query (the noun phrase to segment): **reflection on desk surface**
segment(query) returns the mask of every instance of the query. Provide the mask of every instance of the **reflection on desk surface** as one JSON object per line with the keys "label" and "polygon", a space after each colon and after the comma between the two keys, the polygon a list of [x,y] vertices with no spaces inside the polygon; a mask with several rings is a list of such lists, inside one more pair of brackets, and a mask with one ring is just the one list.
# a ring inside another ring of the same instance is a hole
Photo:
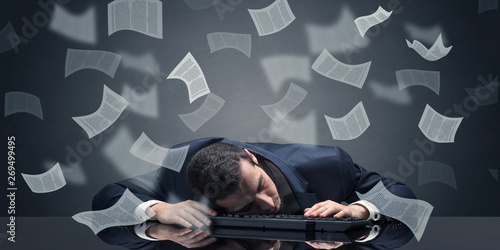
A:
{"label": "reflection on desk surface", "polygon": [[[217,238],[217,242],[200,249],[207,250],[251,250],[278,250],[325,249],[360,249],[364,250],[375,249],[395,249],[401,247],[409,242],[414,237],[410,229],[402,223],[394,220],[389,222],[385,221],[377,224],[376,227],[379,234],[374,238],[366,242],[356,241],[365,239],[375,227],[369,227],[361,228],[344,232],[310,232],[290,230],[248,230],[233,228],[212,228],[212,235]],[[164,241],[166,242],[158,242],[159,245],[154,249],[186,249],[172,242]]]}

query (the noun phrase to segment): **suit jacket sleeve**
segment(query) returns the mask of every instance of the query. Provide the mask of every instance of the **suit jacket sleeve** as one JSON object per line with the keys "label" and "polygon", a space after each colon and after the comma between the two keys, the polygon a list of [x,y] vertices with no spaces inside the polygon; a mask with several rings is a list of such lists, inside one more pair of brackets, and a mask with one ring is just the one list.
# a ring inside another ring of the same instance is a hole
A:
{"label": "suit jacket sleeve", "polygon": [[[164,201],[170,203],[176,203],[188,199],[192,199],[193,195],[186,182],[183,171],[176,173],[165,168],[160,168],[157,170],[149,173],[108,185],[95,195],[92,206],[93,210],[100,210],[108,208],[115,204],[127,188],[142,201],[157,200]],[[144,248],[149,245],[154,245],[154,242],[142,239],[133,233],[132,228],[127,226],[118,226],[105,229],[98,233],[98,237],[105,242],[112,245],[118,245],[132,249]]]}
{"label": "suit jacket sleeve", "polygon": [[[107,185],[96,194],[93,200],[92,207],[93,210],[100,210],[108,208],[115,204],[127,188],[136,196],[143,201],[154,200],[164,201],[170,203],[176,203],[186,200],[193,199],[194,194],[189,187],[185,176],[186,166],[191,158],[199,149],[216,142],[222,141],[224,138],[205,138],[173,146],[173,148],[182,147],[189,145],[189,150],[182,168],[180,172],[178,173],[163,167],[161,167],[156,170],[136,177],[127,179],[116,183]],[[141,238],[134,234],[129,226],[119,226],[105,229],[98,233],[98,237],[105,242],[112,245],[117,245],[132,249],[144,249],[151,248],[157,245],[157,242],[149,241]],[[169,241],[164,244],[171,244]],[[172,245],[177,245],[173,242]]]}

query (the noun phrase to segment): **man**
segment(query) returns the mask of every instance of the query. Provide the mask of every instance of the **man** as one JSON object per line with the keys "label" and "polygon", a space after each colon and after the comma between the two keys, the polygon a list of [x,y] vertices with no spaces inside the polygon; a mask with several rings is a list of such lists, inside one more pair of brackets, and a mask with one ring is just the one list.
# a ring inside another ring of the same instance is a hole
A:
{"label": "man", "polygon": [[[152,248],[156,240],[165,241],[173,248],[175,242],[186,247],[201,247],[213,243],[216,239],[210,236],[210,232],[199,228],[210,225],[211,221],[206,215],[215,216],[218,211],[243,214],[252,213],[303,213],[307,216],[359,217],[373,220],[381,217],[374,205],[365,201],[360,201],[355,192],[366,193],[381,180],[390,192],[399,197],[415,198],[410,189],[403,184],[368,171],[353,163],[349,155],[338,147],[332,147],[292,144],[252,143],[243,143],[220,138],[207,138],[188,142],[175,147],[190,146],[182,171],[178,173],[162,168],[147,174],[106,186],[94,197],[93,210],[100,210],[112,206],[120,197],[127,188],[143,201],[142,208],[150,207],[156,214],[153,221],[130,227],[114,227],[103,230],[97,235],[105,242],[130,248]],[[384,237],[391,238],[390,245],[400,245],[407,242],[407,227],[400,226],[387,228],[387,234],[365,240],[384,242]],[[194,201],[195,197],[205,197],[209,199],[210,207],[198,201]],[[181,225],[182,229],[172,226],[176,224]],[[347,206],[341,204],[341,202],[351,203]],[[394,221],[390,217],[383,220]]]}

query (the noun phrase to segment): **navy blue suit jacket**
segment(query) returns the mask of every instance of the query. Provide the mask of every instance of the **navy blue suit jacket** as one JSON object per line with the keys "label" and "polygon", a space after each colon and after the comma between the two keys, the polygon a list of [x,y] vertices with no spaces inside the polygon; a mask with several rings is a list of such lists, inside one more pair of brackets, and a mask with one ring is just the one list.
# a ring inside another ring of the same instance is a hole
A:
{"label": "navy blue suit jacket", "polygon": [[[338,147],[295,144],[245,143],[219,138],[204,138],[180,144],[173,147],[182,147],[189,144],[189,151],[181,171],[179,173],[165,168],[160,168],[149,173],[105,186],[93,199],[93,210],[107,209],[116,202],[127,188],[139,198],[144,201],[157,200],[173,203],[193,199],[194,195],[187,183],[185,175],[186,166],[193,155],[202,148],[211,144],[219,142],[226,142],[246,149],[267,159],[275,164],[281,171],[288,182],[301,209],[308,208],[321,201],[330,200],[349,203],[359,200],[355,192],[366,193],[381,180],[388,190],[399,197],[414,198],[412,191],[402,183],[384,177],[374,172],[368,171],[354,163],[349,155]],[[152,249],[156,248],[157,242],[153,242],[142,239],[137,236],[126,227],[113,227],[101,231],[98,235],[102,240],[109,244],[138,249],[145,248]],[[390,237],[390,244],[405,244],[409,239],[403,239],[399,231],[406,234],[406,225],[395,227],[387,227],[386,230],[395,230],[384,239],[383,235],[374,240],[373,244],[377,241],[386,242]],[[167,243],[173,247],[177,244]]]}

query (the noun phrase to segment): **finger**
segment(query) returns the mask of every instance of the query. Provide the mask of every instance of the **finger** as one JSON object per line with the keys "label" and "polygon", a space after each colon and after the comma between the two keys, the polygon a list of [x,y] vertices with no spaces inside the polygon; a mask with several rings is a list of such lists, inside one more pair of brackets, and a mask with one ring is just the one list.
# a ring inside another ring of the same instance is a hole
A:
{"label": "finger", "polygon": [[193,208],[187,211],[187,212],[191,213],[191,215],[199,221],[208,226],[212,225],[211,224],[211,220],[203,213],[196,209]]}
{"label": "finger", "polygon": [[186,228],[189,229],[193,227],[193,224],[191,223],[183,217],[179,215],[177,215],[177,216],[173,218],[175,224],[177,224],[181,225],[181,226]]}
{"label": "finger", "polygon": [[314,215],[313,215],[317,209],[313,209],[311,208],[303,214],[306,216],[316,216]]}
{"label": "finger", "polygon": [[320,249],[321,247],[318,242],[306,242],[307,244],[316,249]]}
{"label": "finger", "polygon": [[315,210],[319,208],[325,206],[323,205],[327,205],[327,201],[325,201],[317,203],[310,208],[313,210]]}
{"label": "finger", "polygon": [[330,200],[326,200],[326,201],[319,202],[315,204],[311,208],[312,210],[316,210],[323,207],[328,207],[333,206],[337,203]]}
{"label": "finger", "polygon": [[312,208],[307,208],[305,209],[304,210],[304,214],[305,216],[309,216],[311,209]]}
{"label": "finger", "polygon": [[176,237],[182,237],[187,234],[191,233],[193,230],[189,228],[183,228],[181,229],[174,229],[170,230],[174,232],[171,233]]}
{"label": "finger", "polygon": [[316,204],[312,207],[307,209],[308,211],[306,212],[306,216],[310,216],[311,215],[317,211],[322,208],[322,206],[317,204]]}
{"label": "finger", "polygon": [[342,211],[342,209],[338,207],[329,207],[329,208],[322,212],[319,216],[324,217],[330,216],[336,214],[340,211]]}
{"label": "finger", "polygon": [[340,211],[334,215],[334,218],[336,218],[349,217],[345,210],[342,210]]}
{"label": "finger", "polygon": [[333,243],[327,243],[327,249],[335,249],[340,247],[344,244],[341,242],[335,242]]}
{"label": "finger", "polygon": [[197,229],[191,233],[185,236],[186,237],[179,238],[179,241],[185,244],[192,245],[204,240],[211,235],[211,232],[209,231],[204,231],[200,229]]}
{"label": "finger", "polygon": [[326,206],[322,206],[324,207],[321,207],[312,212],[311,211],[311,216],[318,216],[325,211],[329,209],[330,208]]}
{"label": "finger", "polygon": [[204,204],[196,201],[193,201],[189,204],[194,208],[195,208],[200,211],[211,216],[215,216],[217,215],[216,211]]}
{"label": "finger", "polygon": [[213,237],[209,237],[200,241],[190,244],[189,248],[197,248],[204,247],[213,243],[217,241],[217,238]]}
{"label": "finger", "polygon": [[211,220],[204,214],[198,210],[194,208],[190,207],[188,207],[185,209],[185,213],[186,213],[184,218],[198,227],[202,227],[205,225],[209,226],[211,224]]}
{"label": "finger", "polygon": [[179,214],[178,214],[175,221],[182,226],[190,228],[194,226],[200,228],[204,226],[204,224],[193,216],[192,214],[186,211],[183,211]]}
{"label": "finger", "polygon": [[199,242],[203,240],[211,235],[211,233],[208,229],[207,231],[203,231],[191,239],[191,242],[194,243]]}
{"label": "finger", "polygon": [[343,243],[341,242],[326,243],[322,242],[305,242],[314,248],[317,249],[335,249],[343,245]]}
{"label": "finger", "polygon": [[341,242],[337,242],[333,243],[329,243],[332,245],[332,249],[335,249],[342,246],[344,244]]}
{"label": "finger", "polygon": [[[203,235],[203,230],[201,229],[196,229],[189,233],[188,233],[181,237],[179,237],[179,241],[186,243],[191,243],[199,241],[200,240],[194,240],[201,235]],[[202,240],[204,238],[203,236]]]}
{"label": "finger", "polygon": [[321,202],[317,203],[310,208],[307,208],[306,214],[304,215],[309,216],[313,213],[316,214],[313,216],[317,216],[317,214],[316,212],[320,209],[327,207],[329,207],[333,205],[335,205],[335,203],[329,200],[328,200]]}
{"label": "finger", "polygon": [[310,208],[310,210],[314,210],[318,208],[319,207],[321,206],[317,204],[319,203],[315,204]]}

